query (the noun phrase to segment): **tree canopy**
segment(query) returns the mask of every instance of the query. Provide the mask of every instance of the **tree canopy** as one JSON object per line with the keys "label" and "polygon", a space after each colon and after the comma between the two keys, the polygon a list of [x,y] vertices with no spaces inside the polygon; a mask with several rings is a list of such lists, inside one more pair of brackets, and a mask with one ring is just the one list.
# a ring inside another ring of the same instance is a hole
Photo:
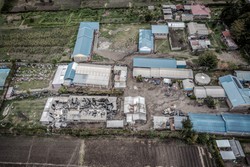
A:
{"label": "tree canopy", "polygon": [[244,54],[246,59],[250,62],[250,14],[250,3],[245,0],[238,0],[236,1],[230,2],[228,6],[224,8],[221,15],[221,19],[229,28],[233,37],[242,50],[243,51],[248,54]]}
{"label": "tree canopy", "polygon": [[214,53],[209,51],[210,52],[206,52],[204,53],[200,56],[199,56],[198,60],[198,64],[201,66],[206,67],[210,69],[213,69],[217,67],[218,61],[217,57]]}

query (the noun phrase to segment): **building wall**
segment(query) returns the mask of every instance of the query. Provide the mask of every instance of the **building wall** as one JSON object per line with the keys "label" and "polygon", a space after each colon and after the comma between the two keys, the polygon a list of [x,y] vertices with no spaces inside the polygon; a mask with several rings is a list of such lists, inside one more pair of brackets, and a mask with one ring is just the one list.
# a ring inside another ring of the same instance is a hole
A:
{"label": "building wall", "polygon": [[155,39],[167,39],[168,35],[167,37],[167,34],[157,34],[155,33],[154,35]]}
{"label": "building wall", "polygon": [[196,19],[209,19],[211,17],[208,15],[193,15],[193,18]]}

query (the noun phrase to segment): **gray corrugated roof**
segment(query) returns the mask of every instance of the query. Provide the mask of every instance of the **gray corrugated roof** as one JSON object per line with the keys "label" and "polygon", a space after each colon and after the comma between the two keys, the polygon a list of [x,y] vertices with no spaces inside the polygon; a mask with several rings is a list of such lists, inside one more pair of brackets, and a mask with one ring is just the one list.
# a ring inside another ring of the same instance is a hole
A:
{"label": "gray corrugated roof", "polygon": [[235,160],[236,158],[233,152],[234,151],[220,151],[221,156],[223,160]]}
{"label": "gray corrugated roof", "polygon": [[107,128],[123,128],[124,126],[124,120],[107,120]]}
{"label": "gray corrugated roof", "polygon": [[233,152],[236,158],[237,157],[245,157],[245,155],[241,146],[238,140],[229,140],[230,145]]}
{"label": "gray corrugated roof", "polygon": [[220,148],[224,148],[231,147],[229,141],[230,140],[216,140],[217,147]]}
{"label": "gray corrugated roof", "polygon": [[168,34],[169,30],[168,32],[168,26],[166,25],[151,25],[152,33],[155,34],[153,33],[164,34]]}
{"label": "gray corrugated roof", "polygon": [[235,72],[237,77],[240,81],[250,81],[250,71],[240,71],[236,70]]}

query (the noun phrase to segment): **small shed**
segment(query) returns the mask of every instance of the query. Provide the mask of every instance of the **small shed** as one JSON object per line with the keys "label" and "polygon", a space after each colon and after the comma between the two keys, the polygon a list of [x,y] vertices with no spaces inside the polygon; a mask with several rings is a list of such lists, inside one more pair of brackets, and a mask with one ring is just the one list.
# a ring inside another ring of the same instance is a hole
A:
{"label": "small shed", "polygon": [[174,116],[174,126],[175,130],[179,130],[183,129],[183,123],[182,122],[188,118],[184,116]]}
{"label": "small shed", "polygon": [[181,17],[182,21],[193,21],[193,15],[191,14],[181,14]]}
{"label": "small shed", "polygon": [[217,147],[220,148],[224,148],[231,147],[229,141],[230,140],[216,140]]}
{"label": "small shed", "polygon": [[5,97],[7,99],[11,99],[9,98],[13,95],[14,91],[13,87],[9,87]]}
{"label": "small shed", "polygon": [[183,83],[183,87],[184,91],[193,91],[194,85],[194,84],[192,79],[186,79],[182,81]]}
{"label": "small shed", "polygon": [[184,30],[185,28],[185,23],[183,22],[168,22],[168,26],[170,29],[177,30]]}
{"label": "small shed", "polygon": [[177,68],[186,68],[187,64],[186,65],[186,61],[182,60],[183,61],[179,61],[175,62],[177,63]]}
{"label": "small shed", "polygon": [[168,126],[170,126],[169,121],[169,117],[161,116],[153,116],[153,122],[154,126],[153,126],[155,130],[160,130],[167,129]]}
{"label": "small shed", "polygon": [[223,160],[235,160],[236,158],[233,152],[234,151],[220,151],[221,156]]}
{"label": "small shed", "polygon": [[107,120],[107,126],[106,124],[107,128],[123,128],[124,126],[124,120]]}
{"label": "small shed", "polygon": [[163,80],[164,85],[165,84],[171,85],[172,83],[171,79],[165,78]]}

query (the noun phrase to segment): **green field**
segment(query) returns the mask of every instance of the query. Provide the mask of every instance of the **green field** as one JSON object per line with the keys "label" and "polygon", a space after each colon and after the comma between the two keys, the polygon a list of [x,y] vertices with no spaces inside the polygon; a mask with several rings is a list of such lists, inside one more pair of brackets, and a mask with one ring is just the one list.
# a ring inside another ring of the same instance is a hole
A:
{"label": "green field", "polygon": [[7,116],[5,117],[3,122],[7,123],[8,122],[15,126],[15,127],[19,126],[20,127],[26,127],[30,128],[32,127],[36,127],[40,126],[40,122],[39,121],[47,99],[37,99],[33,100],[27,99],[29,100],[13,101],[9,102],[9,111]]}
{"label": "green field", "polygon": [[158,53],[169,53],[171,51],[168,39],[163,39],[161,40],[155,40],[155,49],[156,47],[155,51]]}

